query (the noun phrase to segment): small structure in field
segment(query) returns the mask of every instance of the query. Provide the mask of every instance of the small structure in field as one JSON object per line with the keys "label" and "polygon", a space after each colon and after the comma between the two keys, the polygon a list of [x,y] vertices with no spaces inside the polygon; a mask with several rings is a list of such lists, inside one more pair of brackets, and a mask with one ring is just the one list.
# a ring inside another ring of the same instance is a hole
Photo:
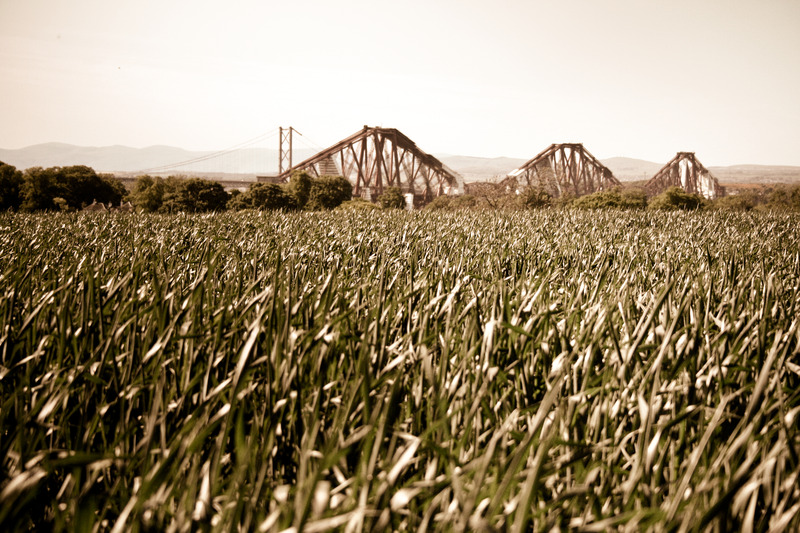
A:
{"label": "small structure in field", "polygon": [[93,203],[88,205],[89,206],[84,207],[82,211],[87,212],[107,212],[108,210],[105,205],[101,202],[99,203],[95,200],[93,200]]}

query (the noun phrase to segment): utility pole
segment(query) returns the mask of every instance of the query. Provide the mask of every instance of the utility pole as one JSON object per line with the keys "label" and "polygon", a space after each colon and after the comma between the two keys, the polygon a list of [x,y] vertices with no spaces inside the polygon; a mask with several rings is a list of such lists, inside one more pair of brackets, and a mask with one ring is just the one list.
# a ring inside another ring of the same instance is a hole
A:
{"label": "utility pole", "polygon": [[[282,174],[284,171],[292,168],[292,145],[294,129],[291,127],[287,128],[279,127],[279,135],[280,141],[279,154],[279,168],[278,175]],[[286,162],[288,166],[283,167]],[[284,148],[288,144],[288,149]]]}

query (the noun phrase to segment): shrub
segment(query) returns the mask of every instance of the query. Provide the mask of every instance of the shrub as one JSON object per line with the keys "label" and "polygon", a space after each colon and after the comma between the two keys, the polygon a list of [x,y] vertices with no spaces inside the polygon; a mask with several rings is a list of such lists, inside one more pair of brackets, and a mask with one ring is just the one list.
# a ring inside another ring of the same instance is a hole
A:
{"label": "shrub", "polygon": [[686,193],[681,187],[670,187],[662,193],[652,198],[648,205],[648,209],[663,210],[672,210],[676,209],[691,210],[702,209],[706,204],[706,200],[700,195]]}
{"label": "shrub", "polygon": [[163,180],[157,177],[152,177],[148,175],[143,175],[138,177],[134,183],[131,195],[133,205],[148,212],[157,212],[162,205],[164,199],[165,187]]}
{"label": "shrub", "polygon": [[756,194],[748,192],[744,192],[736,195],[724,196],[716,199],[709,203],[708,207],[714,209],[737,211],[748,211],[760,204],[759,200]]}
{"label": "shrub", "polygon": [[406,200],[400,188],[398,187],[388,187],[382,194],[378,196],[377,200],[383,209],[404,209],[406,206]]}
{"label": "shrub", "polygon": [[346,178],[339,176],[323,176],[316,179],[312,180],[307,207],[316,210],[324,209],[328,210],[337,207],[345,201],[350,200],[352,196],[352,186]]}
{"label": "shrub", "polygon": [[623,203],[621,207],[631,209],[643,209],[647,207],[647,196],[645,190],[639,187],[623,187],[620,192]]}
{"label": "shrub", "polygon": [[432,210],[460,210],[477,209],[486,204],[480,201],[480,199],[470,194],[464,194],[466,195],[452,196],[441,196],[437,197],[430,203],[425,206],[425,209]]}
{"label": "shrub", "polygon": [[308,173],[304,171],[297,171],[292,174],[290,181],[286,187],[287,192],[294,197],[297,208],[302,209],[305,207],[308,202],[312,185],[312,179]]}
{"label": "shrub", "polygon": [[576,201],[577,197],[571,192],[567,191],[558,196],[559,197],[554,197],[551,203],[552,207],[564,208],[569,207]]}
{"label": "shrub", "polygon": [[23,174],[13,166],[0,162],[0,210],[16,210],[20,208],[23,199],[22,194]]}
{"label": "shrub", "polygon": [[380,210],[379,206],[369,201],[359,197],[357,197],[350,200],[346,201],[339,205],[336,209],[339,210],[364,210],[368,211],[373,210]]}
{"label": "shrub", "polygon": [[[111,175],[99,175],[90,167],[83,165],[64,167],[52,167],[45,169],[38,167],[29,168],[24,174],[21,190],[22,196],[21,206],[24,210],[31,211],[64,209],[73,210],[79,209],[95,201],[107,204],[119,204],[126,193],[124,186]],[[55,198],[60,198],[63,200],[55,203]]]}
{"label": "shrub", "polygon": [[226,204],[226,208],[229,210],[241,210],[251,208],[249,195],[237,189],[235,189],[231,191],[230,190],[228,202]]}
{"label": "shrub", "polygon": [[553,197],[544,189],[539,187],[529,187],[524,190],[520,196],[520,200],[523,206],[527,208],[541,208],[550,206]]}
{"label": "shrub", "polygon": [[800,210],[800,185],[778,185],[769,195],[767,201],[767,208],[778,210]]}
{"label": "shrub", "polygon": [[295,197],[289,193],[281,185],[268,183],[259,183],[251,185],[247,193],[249,200],[250,207],[263,210],[266,209],[272,210],[281,209],[297,209],[297,201]]}
{"label": "shrub", "polygon": [[636,188],[632,188],[628,189],[619,187],[613,189],[600,191],[580,197],[572,202],[572,206],[585,209],[611,208],[624,209],[633,209],[644,208],[647,204],[646,195],[643,190]]}
{"label": "shrub", "polygon": [[226,204],[228,200],[228,194],[220,183],[199,178],[191,178],[180,182],[177,188],[175,202],[178,209],[189,212],[221,211],[225,209]]}

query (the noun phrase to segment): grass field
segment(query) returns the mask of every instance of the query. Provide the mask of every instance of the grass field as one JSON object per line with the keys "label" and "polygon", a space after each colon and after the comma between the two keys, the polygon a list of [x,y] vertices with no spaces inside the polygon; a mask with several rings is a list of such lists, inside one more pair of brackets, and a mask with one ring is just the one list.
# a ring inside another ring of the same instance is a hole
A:
{"label": "grass field", "polygon": [[0,526],[1,530],[133,531],[321,531],[426,530],[430,531],[631,530],[797,531],[800,527],[800,329],[800,217],[796,214],[554,211],[504,213],[235,213],[199,216],[0,215]]}

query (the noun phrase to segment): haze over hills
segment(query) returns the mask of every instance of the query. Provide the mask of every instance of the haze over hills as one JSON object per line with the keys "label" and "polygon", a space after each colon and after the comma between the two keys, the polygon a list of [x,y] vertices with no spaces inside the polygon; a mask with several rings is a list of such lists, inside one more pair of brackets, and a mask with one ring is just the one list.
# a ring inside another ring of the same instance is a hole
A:
{"label": "haze over hills", "polygon": [[[47,167],[55,166],[88,165],[98,172],[132,175],[145,173],[158,174],[205,174],[209,177],[239,179],[254,179],[256,175],[277,174],[279,156],[278,149],[250,148],[227,152],[213,152],[191,151],[169,146],[152,146],[144,148],[133,148],[124,146],[84,147],[61,143],[46,143],[19,149],[0,149],[0,160],[22,170],[36,166]],[[443,154],[433,154],[446,165],[461,174],[468,181],[500,181],[511,171],[523,165],[527,160],[507,157],[488,158]],[[800,183],[800,166],[737,165],[726,167],[707,167],[722,183]],[[614,157],[601,160],[620,181],[637,181],[649,179],[665,164],[626,157]],[[295,149],[292,162],[297,163],[313,155],[312,149]],[[175,164],[189,162],[179,167]]]}

